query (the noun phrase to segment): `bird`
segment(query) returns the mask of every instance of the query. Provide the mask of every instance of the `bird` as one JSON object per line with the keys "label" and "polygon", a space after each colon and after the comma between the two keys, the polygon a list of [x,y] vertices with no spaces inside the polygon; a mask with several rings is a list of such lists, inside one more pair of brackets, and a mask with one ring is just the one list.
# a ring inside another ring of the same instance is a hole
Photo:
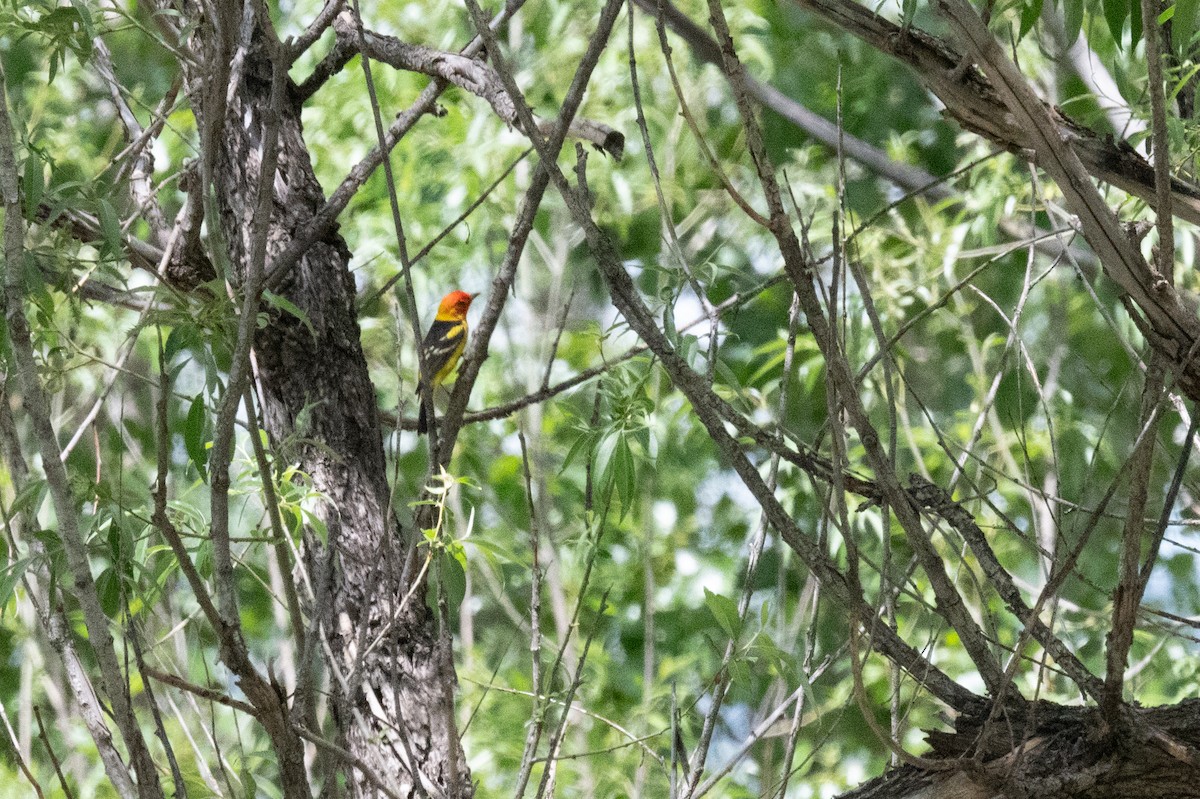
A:
{"label": "bird", "polygon": [[455,369],[465,348],[468,330],[466,318],[471,303],[478,293],[470,294],[461,290],[454,290],[444,296],[422,344],[421,350],[423,369],[416,391],[419,397],[420,406],[417,429],[418,435],[426,433],[428,429],[428,421],[433,409],[425,407],[424,390],[427,381],[431,388],[437,388]]}

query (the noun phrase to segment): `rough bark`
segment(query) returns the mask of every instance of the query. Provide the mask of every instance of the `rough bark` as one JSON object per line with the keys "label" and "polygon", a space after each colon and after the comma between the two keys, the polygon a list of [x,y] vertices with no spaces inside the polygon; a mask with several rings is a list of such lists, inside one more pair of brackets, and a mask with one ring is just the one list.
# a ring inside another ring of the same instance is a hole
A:
{"label": "rough bark", "polygon": [[[273,311],[255,335],[254,348],[265,426],[282,459],[299,466],[325,500],[318,512],[327,532],[324,542],[310,533],[311,563],[317,578],[315,607],[331,658],[326,664],[336,719],[344,746],[397,795],[471,795],[472,789],[444,688],[455,676],[440,669],[434,623],[421,591],[413,592],[401,572],[406,550],[405,536],[391,515],[376,400],[360,341],[348,248],[336,231],[324,235],[309,248],[274,290],[299,308],[305,318]],[[274,112],[270,106],[273,59],[283,57],[261,16],[248,25],[240,3],[223,5],[225,26],[194,4],[187,7],[198,27],[188,43],[195,57],[185,68],[185,83],[202,131],[212,124],[211,181],[234,284],[245,282],[250,262],[265,128],[273,112],[278,113],[278,166],[274,177],[266,252],[267,267],[305,231],[324,202],[302,135],[301,105],[289,80],[289,100]],[[376,789],[360,767],[346,768],[360,796],[376,796]],[[295,699],[293,720],[306,719],[303,697]],[[228,63],[233,87],[227,93],[220,66]]]}
{"label": "rough bark", "polygon": [[1003,713],[987,724],[987,714],[959,716],[953,732],[932,732],[927,736],[932,750],[925,759],[946,762],[947,771],[930,771],[906,764],[844,795],[841,799],[1016,799],[1069,797],[1076,799],[1181,799],[1200,796],[1194,754],[1200,743],[1200,700],[1188,700],[1177,705],[1152,708],[1129,708],[1126,713],[1127,733],[1115,739],[1107,735],[1100,708],[1067,707],[1041,702]]}

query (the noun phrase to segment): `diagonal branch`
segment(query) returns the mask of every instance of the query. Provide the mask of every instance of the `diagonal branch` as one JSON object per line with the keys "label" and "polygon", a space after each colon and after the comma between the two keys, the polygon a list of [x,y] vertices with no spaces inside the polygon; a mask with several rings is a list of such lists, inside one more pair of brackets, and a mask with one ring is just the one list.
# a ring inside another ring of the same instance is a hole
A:
{"label": "diagonal branch", "polygon": [[972,516],[941,487],[913,473],[910,477],[909,492],[915,502],[942,518],[960,534],[975,555],[990,584],[994,587],[1011,612],[1030,632],[1033,637],[1055,660],[1058,665],[1085,693],[1094,698],[1101,694],[1102,684],[1037,615],[1038,607],[1030,608],[1025,602],[1011,575],[1000,563],[981,528]]}
{"label": "diagonal branch", "polygon": [[397,69],[425,74],[460,88],[487,101],[499,117],[511,126],[515,121],[515,113],[512,102],[493,69],[482,60],[468,55],[438,50],[422,45],[405,42],[395,37],[380,34],[363,29],[361,43],[356,41],[357,31],[353,16],[349,11],[345,11],[333,22],[340,46],[344,41],[359,45],[360,51],[372,60],[387,64]]}
{"label": "diagonal branch", "polygon": [[[730,464],[761,506],[770,524],[821,582],[827,593],[852,612],[857,622],[868,625],[875,611],[861,594],[854,592],[835,564],[812,538],[803,532],[767,486],[760,472],[727,429],[718,408],[719,401],[705,377],[695,372],[670,344],[645,306],[611,239],[595,223],[586,193],[572,189],[545,142],[535,135],[532,141],[575,222],[582,228],[591,252],[611,292],[614,303],[629,324],[656,355],[676,386],[686,395],[725,461]],[[874,642],[878,649],[915,677],[918,682],[951,707],[962,709],[980,706],[980,698],[954,681],[885,624],[876,626]],[[533,127],[532,114],[502,58],[490,46],[499,73],[515,103],[518,116],[525,127]],[[482,15],[474,0],[467,0],[478,27]]]}
{"label": "diagonal branch", "polygon": [[[762,106],[774,112],[813,139],[832,149],[841,151],[846,157],[908,192],[906,196],[923,195],[932,202],[940,202],[960,197],[950,183],[956,172],[939,178],[916,166],[897,161],[880,148],[847,132],[768,83],[748,74],[745,78],[748,92]],[[694,54],[701,60],[716,65],[720,64],[720,50],[714,39],[673,4],[664,0],[633,0],[637,5],[653,16],[661,11],[664,23],[691,47]],[[999,220],[999,228],[1006,236],[1019,242],[1032,238],[1038,250],[1053,258],[1061,258],[1069,249],[1076,260],[1092,262],[1093,255],[1081,247],[1071,247],[1051,232],[1038,229],[1025,220],[1004,216]]]}
{"label": "diagonal branch", "polygon": [[1040,166],[1055,180],[1064,196],[1068,209],[1079,217],[1084,237],[1097,255],[1107,275],[1114,280],[1146,317],[1150,327],[1149,343],[1180,371],[1180,386],[1189,397],[1200,396],[1200,370],[1191,362],[1194,347],[1200,339],[1200,319],[1186,309],[1168,277],[1151,268],[1096,189],[1076,150],[1067,144],[1060,114],[1038,98],[1020,71],[1006,55],[977,12],[964,0],[940,0],[939,8],[969,48],[974,59],[987,71],[1010,118],[1025,131]]}
{"label": "diagonal branch", "polygon": [[824,313],[813,268],[787,216],[779,185],[748,95],[744,68],[739,60],[722,10],[717,0],[709,0],[710,20],[721,44],[723,69],[731,85],[744,127],[747,144],[770,210],[770,232],[775,238],[784,262],[784,268],[793,284],[816,344],[821,351],[828,371],[829,389],[839,393],[850,424],[856,432],[865,451],[865,457],[933,588],[939,613],[956,632],[989,691],[998,696],[1004,683],[999,663],[956,589],[913,504],[908,500],[891,459],[882,447],[879,436],[856,389],[853,372]]}
{"label": "diagonal branch", "polygon": [[[284,251],[271,257],[266,274],[265,284],[268,289],[277,289],[306,252],[316,243],[326,238],[335,227],[337,219],[352,199],[380,165],[385,157],[425,114],[435,113],[436,101],[450,84],[436,78],[427,85],[409,108],[398,114],[387,130],[385,147],[374,147],[348,174],[312,218],[303,235],[296,236]],[[524,0],[515,0],[498,13],[489,25],[498,30],[521,6]],[[483,41],[478,35],[461,51],[464,56],[473,56],[482,51]],[[337,68],[349,61],[352,51]],[[299,100],[304,100],[302,86]]]}
{"label": "diagonal branch", "polygon": [[[911,191],[929,187],[924,193],[934,202],[954,197],[954,191],[941,184],[936,176],[921,168],[893,160],[885,152],[858,138],[838,129],[836,125],[787,96],[769,84],[747,74],[746,83],[749,94],[764,106],[773,110],[817,140],[831,148],[843,147],[848,157],[899,186]],[[700,60],[720,67],[721,53],[717,42],[704,30],[672,3],[658,0],[634,0],[637,6],[653,18],[661,11],[667,25],[688,44],[695,56]]]}
{"label": "diagonal branch", "polygon": [[[357,36],[357,28],[349,12],[343,12],[333,24],[338,37],[334,52],[338,63],[359,51],[370,58],[398,69],[420,73],[457,87],[488,102],[500,119],[510,126],[518,124],[513,103],[494,69],[482,59],[467,54],[443,51],[363,29],[361,43]],[[568,129],[569,135],[587,141],[616,158],[623,154],[624,137],[609,126],[593,120],[578,119],[572,121]],[[542,123],[542,132],[548,134],[547,123]]]}
{"label": "diagonal branch", "polygon": [[1119,725],[1127,657],[1132,644],[1137,612],[1142,596],[1139,578],[1139,562],[1141,555],[1145,513],[1149,498],[1149,488],[1165,396],[1160,358],[1152,357],[1143,388],[1140,417],[1142,430],[1130,457],[1129,495],[1123,532],[1123,543],[1119,571],[1119,581],[1114,591],[1112,624],[1106,639],[1106,673],[1101,706],[1110,729]]}
{"label": "diagonal branch", "polygon": [[[911,67],[922,84],[945,104],[947,113],[962,126],[1017,153],[1033,151],[1041,167],[1043,155],[1035,145],[1028,123],[1015,115],[992,82],[990,65],[981,63],[990,72],[987,77],[974,68],[963,69],[964,56],[946,42],[911,25],[903,29],[852,0],[792,0],[798,6]],[[1099,135],[1067,118],[1061,111],[1038,100],[1064,145],[1072,149],[1091,175],[1147,202],[1153,207],[1157,206],[1153,168],[1130,146]],[[1200,187],[1172,178],[1173,212],[1181,218],[1200,225]]]}
{"label": "diagonal branch", "polygon": [[[120,799],[133,799],[138,795],[131,775],[118,750],[105,717],[103,707],[77,649],[56,590],[49,586],[44,599],[40,599],[35,579],[28,570],[21,578],[32,606],[39,619],[48,641],[62,662],[64,676],[74,698],[80,717],[92,738],[106,775]],[[20,444],[5,386],[0,383],[0,445],[17,494],[29,483],[29,471]],[[18,552],[19,530],[38,529],[33,514],[28,508],[13,517],[10,505],[0,516],[3,520],[10,552]],[[41,541],[35,535],[27,540],[28,551],[36,558],[48,562],[49,558]]]}
{"label": "diagonal branch", "polygon": [[519,124],[535,146],[541,159],[510,237],[510,242],[502,269],[493,281],[488,303],[480,323],[468,346],[443,422],[446,440],[440,443],[440,463],[448,465],[471,388],[478,376],[491,334],[497,323],[527,239],[533,228],[534,219],[548,185],[556,159],[570,130],[592,74],[607,43],[621,5],[620,0],[608,0],[601,13],[600,20],[563,100],[558,118],[548,131],[539,125],[505,66],[494,32],[487,24],[474,0],[467,0],[477,29],[496,65],[499,77],[518,114]]}

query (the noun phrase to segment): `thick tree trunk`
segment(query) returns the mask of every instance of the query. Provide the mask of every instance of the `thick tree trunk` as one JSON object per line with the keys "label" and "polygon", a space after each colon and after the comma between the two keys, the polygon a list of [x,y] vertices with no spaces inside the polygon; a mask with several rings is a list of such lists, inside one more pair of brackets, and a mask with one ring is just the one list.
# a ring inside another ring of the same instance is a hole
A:
{"label": "thick tree trunk", "polygon": [[1123,716],[1124,729],[1113,735],[1106,729],[1099,708],[1067,707],[1043,702],[1031,703],[1023,709],[1000,714],[988,724],[985,717],[959,716],[953,733],[931,732],[928,739],[933,750],[923,757],[947,768],[940,770],[907,764],[846,794],[841,799],[1107,799],[1184,799],[1200,796],[1200,771],[1195,763],[1200,743],[1200,700],[1189,700],[1173,706],[1128,709]]}
{"label": "thick tree trunk", "polygon": [[[413,576],[402,574],[407,542],[391,511],[376,401],[361,345],[355,309],[355,285],[348,268],[350,253],[341,237],[334,232],[312,245],[275,291],[299,308],[305,318],[274,312],[255,337],[254,347],[265,425],[280,456],[311,477],[313,489],[324,498],[319,515],[326,529],[325,542],[309,533],[321,637],[330,647],[315,646],[315,655],[333,654],[325,664],[342,744],[400,797],[418,794],[415,778],[433,795],[470,796],[472,791],[450,704],[455,677],[441,668],[435,627],[422,590],[411,591]],[[198,29],[190,41],[196,61],[185,69],[188,90],[202,130],[216,122],[211,155],[212,181],[235,284],[245,280],[250,262],[266,120],[269,116],[274,47],[264,19],[256,19],[249,47],[234,58],[244,9],[228,2],[223,26],[190,5]],[[291,81],[278,118],[278,156],[267,241],[267,266],[305,230],[324,200],[302,137],[299,103],[291,99]],[[377,788],[360,768],[346,767],[359,795],[376,796]],[[296,697],[292,718],[308,720],[304,697]],[[212,118],[224,104],[223,122]],[[227,94],[227,81],[237,81]]]}

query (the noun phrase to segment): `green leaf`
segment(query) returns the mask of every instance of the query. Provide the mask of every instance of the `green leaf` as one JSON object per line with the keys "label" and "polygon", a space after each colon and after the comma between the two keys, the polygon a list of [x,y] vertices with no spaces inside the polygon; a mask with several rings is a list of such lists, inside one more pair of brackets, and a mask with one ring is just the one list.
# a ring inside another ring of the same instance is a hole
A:
{"label": "green leaf", "polygon": [[451,616],[456,615],[465,595],[466,585],[466,575],[460,563],[453,557],[439,557],[438,562],[438,579],[427,580],[426,599],[428,607],[436,613],[438,606],[438,591],[444,592]]}
{"label": "green leaf", "polygon": [[752,374],[744,380],[745,384],[757,386],[764,377],[778,369],[784,361],[786,354],[786,341],[779,339],[767,343],[757,348],[755,353],[758,366]]}
{"label": "green leaf", "polygon": [[623,519],[628,510],[636,504],[636,466],[631,447],[627,439],[622,436],[616,450],[616,459],[614,473],[618,492],[622,500],[622,507],[621,518]]}
{"label": "green leaf", "polygon": [[248,799],[256,799],[258,794],[256,781],[252,771],[247,767],[243,767],[241,771],[241,779],[244,790],[244,796]]}
{"label": "green leaf", "polygon": [[185,424],[184,435],[185,447],[189,457],[199,471],[202,478],[207,482],[207,473],[206,469],[208,454],[205,444],[207,440],[205,433],[206,421],[206,408],[202,391],[194,397],[188,412]]}
{"label": "green leaf", "polygon": [[96,581],[96,587],[101,607],[104,613],[111,618],[115,618],[119,612],[120,608],[121,592],[120,579],[113,568],[106,568],[101,572]]}
{"label": "green leaf", "polygon": [[328,531],[326,523],[315,513],[304,509],[303,512],[308,525],[318,540],[323,544],[328,541]]}
{"label": "green leaf", "polygon": [[595,440],[594,433],[590,432],[584,432],[577,436],[564,458],[562,466],[560,470],[560,474],[564,472],[573,461],[586,450],[590,450]]}
{"label": "green leaf", "polygon": [[1129,0],[1103,0],[1104,15],[1111,34],[1118,49],[1122,49],[1122,41],[1124,26],[1124,21],[1129,12]]}
{"label": "green leaf", "polygon": [[1030,2],[1025,3],[1022,8],[1019,34],[1018,39],[1023,39],[1036,23],[1042,14],[1043,4],[1043,0],[1030,0]]}
{"label": "green leaf", "polygon": [[176,355],[185,349],[200,342],[200,334],[198,329],[194,324],[186,323],[174,327],[169,334],[164,346],[164,361],[169,364]]}
{"label": "green leaf", "polygon": [[1131,0],[1130,26],[1131,28],[1131,50],[1136,47],[1141,40],[1143,27],[1140,3]]}
{"label": "green leaf", "polygon": [[121,562],[122,558],[122,542],[121,529],[116,516],[110,517],[108,528],[107,541],[109,548],[109,554],[113,562]]}
{"label": "green leaf", "polygon": [[1066,44],[1069,46],[1077,40],[1081,32],[1084,13],[1084,5],[1083,0],[1063,0],[1063,12]]}
{"label": "green leaf", "polygon": [[123,244],[123,235],[118,217],[114,208],[107,199],[102,198],[99,203],[98,212],[103,242],[101,249],[102,253],[109,256],[115,256],[121,251]]}
{"label": "green leaf", "polygon": [[1200,0],[1178,0],[1173,7],[1175,9],[1172,21],[1171,37],[1174,48],[1181,53],[1186,51],[1196,32],[1197,9],[1200,4]]}
{"label": "green leaf", "polygon": [[314,339],[316,338],[316,334],[315,329],[308,317],[303,310],[284,297],[268,290],[264,290],[262,295],[264,300],[273,307],[289,314],[301,321]]}
{"label": "green leaf", "polygon": [[486,540],[479,536],[474,536],[467,542],[478,551],[491,565],[504,564],[528,564],[528,558],[522,559],[512,550],[495,542]]}
{"label": "green leaf", "polygon": [[194,559],[198,573],[206,579],[212,576],[214,565],[214,559],[213,546],[211,538],[205,537],[200,542],[195,550]]}
{"label": "green leaf", "polygon": [[609,431],[601,440],[595,451],[594,472],[596,483],[601,486],[607,486],[612,479],[613,469],[613,456],[620,438],[618,434]]}
{"label": "green leaf", "polygon": [[42,160],[35,154],[31,154],[25,159],[23,179],[22,183],[25,197],[25,212],[27,217],[31,219],[36,218],[36,212],[44,194],[45,187]]}
{"label": "green leaf", "polygon": [[34,517],[39,512],[47,493],[49,483],[44,479],[30,479],[21,490],[10,505],[8,520],[24,513]]}
{"label": "green leaf", "polygon": [[1177,81],[1172,89],[1168,98],[1171,102],[1175,102],[1179,92],[1192,81],[1198,72],[1200,72],[1200,65],[1192,65]]}
{"label": "green leaf", "polygon": [[3,617],[4,611],[15,590],[16,585],[20,580],[28,566],[34,561],[35,557],[27,557],[14,562],[0,570],[0,617]]}
{"label": "green leaf", "polygon": [[[96,33],[90,12],[88,8],[87,3],[82,0],[71,0],[71,5],[78,13],[79,20],[86,38],[89,43],[96,37]],[[90,46],[87,54],[90,54]]]}
{"label": "green leaf", "polygon": [[713,592],[705,588],[705,604],[725,633],[732,639],[737,639],[741,630],[741,621],[738,614],[737,605],[733,600]]}
{"label": "green leaf", "polygon": [[750,653],[763,665],[768,667],[776,673],[787,676],[790,681],[792,669],[789,656],[776,644],[771,636],[765,632],[758,632],[749,648]]}

